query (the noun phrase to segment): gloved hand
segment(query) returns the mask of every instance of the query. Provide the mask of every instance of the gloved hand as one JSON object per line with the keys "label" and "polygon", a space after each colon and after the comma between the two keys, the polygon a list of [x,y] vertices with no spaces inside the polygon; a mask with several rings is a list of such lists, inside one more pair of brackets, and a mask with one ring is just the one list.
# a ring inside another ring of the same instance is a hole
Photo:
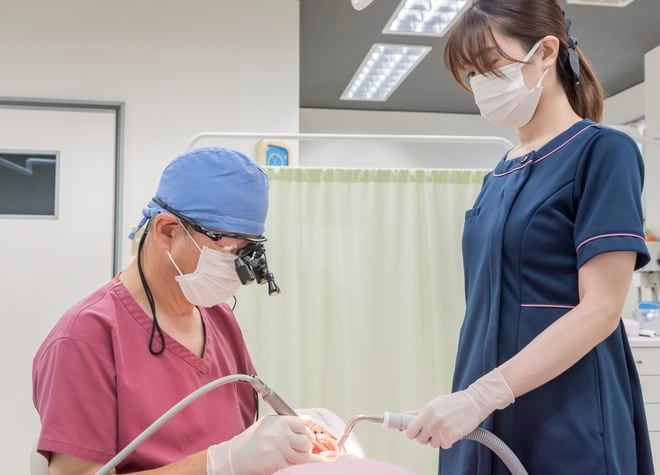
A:
{"label": "gloved hand", "polygon": [[321,426],[330,434],[336,438],[338,438],[345,427],[345,423],[339,416],[328,410],[323,408],[310,408],[306,409],[295,409],[295,412],[300,416],[305,416],[310,418],[315,423]]}
{"label": "gloved hand", "polygon": [[321,458],[311,454],[313,436],[309,431],[304,421],[297,417],[277,416],[267,416],[256,423],[239,435],[229,441],[210,447],[207,451],[207,475],[269,475],[281,469],[292,465],[321,462]]}
{"label": "gloved hand", "polygon": [[423,444],[429,444],[435,448],[450,449],[454,443],[463,438],[478,427],[480,423],[496,410],[505,408],[514,402],[514,394],[497,368],[476,381],[465,390],[446,395],[440,396],[427,404],[418,412],[417,416],[409,425],[405,435],[410,439],[414,439]]}
{"label": "gloved hand", "polygon": [[[296,413],[302,417],[309,417],[317,424],[323,428],[329,434],[336,439],[338,439],[346,426],[346,422],[339,416],[333,412],[323,408],[312,408],[310,409],[295,409]],[[344,450],[345,454],[352,455],[358,458],[365,458],[365,453],[361,444],[353,432],[344,446]]]}

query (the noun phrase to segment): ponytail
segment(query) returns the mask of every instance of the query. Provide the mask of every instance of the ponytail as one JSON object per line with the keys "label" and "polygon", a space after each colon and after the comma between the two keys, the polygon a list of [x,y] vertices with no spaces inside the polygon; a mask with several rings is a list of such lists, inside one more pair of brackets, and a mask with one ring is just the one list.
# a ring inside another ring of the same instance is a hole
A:
{"label": "ponytail", "polygon": [[577,85],[566,56],[562,62],[562,55],[560,51],[557,68],[559,78],[572,108],[580,117],[590,119],[601,124],[603,120],[604,100],[605,94],[601,84],[596,75],[590,63],[583,53],[581,49],[577,48],[577,53],[579,57],[579,82]]}

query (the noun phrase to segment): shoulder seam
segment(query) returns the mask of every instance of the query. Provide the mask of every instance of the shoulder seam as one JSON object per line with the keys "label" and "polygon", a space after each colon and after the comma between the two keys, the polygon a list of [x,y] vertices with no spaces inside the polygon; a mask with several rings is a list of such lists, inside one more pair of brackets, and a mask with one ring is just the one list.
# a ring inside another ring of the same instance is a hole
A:
{"label": "shoulder seam", "polygon": [[99,302],[103,298],[107,295],[109,289],[107,289],[101,294],[96,296],[92,301],[88,302],[83,307],[78,310],[67,327],[67,329],[71,328],[78,319],[83,312],[87,310],[91,307]]}
{"label": "shoulder seam", "polygon": [[588,155],[586,152],[588,148],[590,154],[593,148],[598,141],[611,136],[623,138],[628,144],[636,147],[634,139],[628,135],[626,133],[601,124],[593,124],[594,133],[593,133],[586,137],[586,142],[585,147],[581,154],[578,158],[575,167],[575,173],[573,183],[573,189],[572,196],[575,197],[575,186],[578,181],[577,176],[583,161],[586,160],[585,156]]}
{"label": "shoulder seam", "polygon": [[104,359],[111,365],[114,367],[114,363],[110,357],[97,348],[92,344],[84,339],[77,337],[67,336],[63,336],[55,339],[48,344],[48,345],[43,351],[39,359],[36,364],[38,366],[46,354],[51,348],[54,344],[65,340],[68,341],[74,341],[85,345],[92,349],[96,353]]}
{"label": "shoulder seam", "polygon": [[[39,365],[44,356],[53,344],[61,340],[73,340],[87,345],[112,364],[114,364],[111,358],[85,339],[78,336],[65,335],[54,339],[44,349],[39,359],[35,365]],[[89,302],[88,302],[73,315],[72,320],[66,327],[67,331],[70,331],[81,314],[97,303],[108,294],[110,289],[106,289],[104,292],[97,296]]]}

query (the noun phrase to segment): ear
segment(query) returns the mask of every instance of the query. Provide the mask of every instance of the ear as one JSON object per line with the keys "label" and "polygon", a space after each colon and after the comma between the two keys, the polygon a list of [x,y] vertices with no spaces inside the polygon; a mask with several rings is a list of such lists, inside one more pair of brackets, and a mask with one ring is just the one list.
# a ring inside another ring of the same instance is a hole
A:
{"label": "ear", "polygon": [[171,248],[172,242],[180,230],[180,226],[175,216],[165,213],[161,213],[152,219],[149,232],[152,240],[160,249],[168,250]]}
{"label": "ear", "polygon": [[560,46],[560,42],[558,38],[554,36],[550,35],[543,38],[539,49],[541,53],[542,68],[545,70],[550,68],[556,63],[559,54]]}

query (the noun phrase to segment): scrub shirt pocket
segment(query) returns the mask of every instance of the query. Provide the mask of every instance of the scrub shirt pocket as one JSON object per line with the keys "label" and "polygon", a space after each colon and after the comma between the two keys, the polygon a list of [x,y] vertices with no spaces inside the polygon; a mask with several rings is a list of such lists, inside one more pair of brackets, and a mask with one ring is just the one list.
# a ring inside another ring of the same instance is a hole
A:
{"label": "scrub shirt pocket", "polygon": [[476,207],[471,209],[470,209],[465,212],[465,221],[468,221],[478,217],[480,215],[481,209],[480,207]]}

